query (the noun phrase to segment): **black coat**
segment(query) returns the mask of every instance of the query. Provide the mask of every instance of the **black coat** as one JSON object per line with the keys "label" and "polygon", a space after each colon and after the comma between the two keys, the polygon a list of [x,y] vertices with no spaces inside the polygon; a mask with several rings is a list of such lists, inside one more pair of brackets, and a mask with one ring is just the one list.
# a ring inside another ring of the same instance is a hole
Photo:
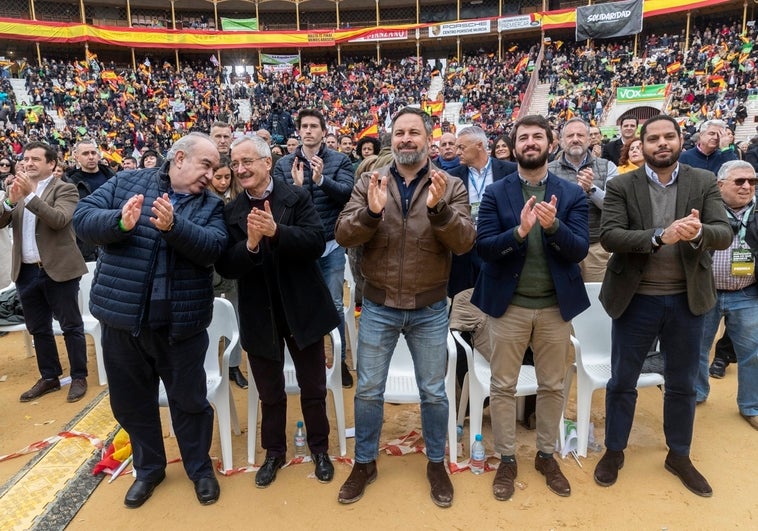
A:
{"label": "black coat", "polygon": [[269,200],[272,213],[277,224],[277,232],[273,238],[265,237],[261,240],[257,254],[247,251],[247,215],[251,211],[247,193],[242,193],[226,206],[224,215],[230,237],[228,246],[215,266],[223,277],[238,279],[241,345],[252,357],[281,360],[283,333],[276,321],[272,305],[272,297],[278,297],[290,332],[300,349],[317,342],[338,325],[339,317],[317,263],[325,248],[324,234],[319,216],[306,190],[274,178],[274,188]]}

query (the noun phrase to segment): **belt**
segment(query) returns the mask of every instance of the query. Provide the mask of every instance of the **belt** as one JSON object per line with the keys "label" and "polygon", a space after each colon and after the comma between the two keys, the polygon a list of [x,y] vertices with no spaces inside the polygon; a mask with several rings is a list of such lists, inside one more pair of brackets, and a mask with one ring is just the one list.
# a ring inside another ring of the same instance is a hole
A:
{"label": "belt", "polygon": [[44,269],[41,261],[37,261],[39,262],[27,263],[23,263],[23,265],[28,266],[37,266],[38,269]]}

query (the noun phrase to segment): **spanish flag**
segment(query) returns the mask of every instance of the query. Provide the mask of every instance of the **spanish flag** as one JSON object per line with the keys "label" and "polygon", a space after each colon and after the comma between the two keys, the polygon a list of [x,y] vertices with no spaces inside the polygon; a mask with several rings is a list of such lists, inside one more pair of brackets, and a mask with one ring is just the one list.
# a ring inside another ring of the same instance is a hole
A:
{"label": "spanish flag", "polygon": [[432,116],[441,116],[444,109],[444,101],[433,101],[435,102],[426,101],[423,105],[423,110],[428,114]]}
{"label": "spanish flag", "polygon": [[522,57],[516,65],[514,69],[514,70],[517,74],[519,72],[528,65],[529,59],[529,55],[524,55],[526,56]]}
{"label": "spanish flag", "polygon": [[677,61],[677,62],[672,63],[667,66],[666,69],[667,74],[671,75],[679,71],[682,67],[681,62]]}
{"label": "spanish flag", "polygon": [[379,137],[378,122],[375,120],[374,122],[359,132],[357,136],[358,140],[359,140],[365,137],[370,137],[377,138]]}

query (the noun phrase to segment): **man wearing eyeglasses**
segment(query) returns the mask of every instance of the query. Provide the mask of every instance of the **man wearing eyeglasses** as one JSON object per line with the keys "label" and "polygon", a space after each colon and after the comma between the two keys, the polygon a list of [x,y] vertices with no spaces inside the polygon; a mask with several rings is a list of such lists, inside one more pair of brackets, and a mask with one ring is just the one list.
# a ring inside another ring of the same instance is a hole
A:
{"label": "man wearing eyeglasses", "polygon": [[732,244],[726,249],[714,251],[713,260],[713,273],[717,295],[716,306],[705,314],[698,375],[696,381],[697,402],[705,401],[709,392],[709,353],[722,316],[725,320],[726,330],[733,343],[738,366],[738,383],[737,402],[741,415],[754,429],[758,429],[758,321],[758,287],[756,283],[755,264],[758,251],[758,223],[755,216],[756,196],[756,173],[751,164],[744,161],[730,161],[722,165],[717,177],[723,204],[733,232]]}
{"label": "man wearing eyeglasses", "polygon": [[225,207],[225,219],[230,236],[229,245],[215,266],[223,277],[238,279],[241,345],[247,351],[253,377],[262,403],[261,440],[267,457],[255,477],[256,487],[268,488],[286,461],[287,444],[286,437],[287,398],[283,373],[285,341],[292,356],[301,393],[301,406],[317,480],[324,483],[332,480],[334,469],[328,454],[329,427],[325,404],[326,394],[324,336],[338,325],[339,318],[317,263],[326,245],[320,218],[306,189],[269,176],[272,164],[270,146],[258,136],[237,138],[231,145],[231,167],[244,191]]}

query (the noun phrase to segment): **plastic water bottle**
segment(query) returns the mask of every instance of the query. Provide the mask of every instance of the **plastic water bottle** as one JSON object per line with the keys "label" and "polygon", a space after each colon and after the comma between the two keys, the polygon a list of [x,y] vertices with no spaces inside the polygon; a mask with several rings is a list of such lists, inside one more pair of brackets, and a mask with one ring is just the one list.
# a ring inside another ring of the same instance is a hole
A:
{"label": "plastic water bottle", "polygon": [[462,457],[464,449],[463,440],[464,431],[463,426],[459,425],[457,425],[457,455]]}
{"label": "plastic water bottle", "polygon": [[476,434],[474,443],[471,448],[470,467],[473,474],[480,474],[484,473],[486,456],[481,434]]}
{"label": "plastic water bottle", "polygon": [[295,456],[301,457],[306,455],[306,436],[305,431],[303,427],[303,421],[297,421],[297,427],[294,438]]}

